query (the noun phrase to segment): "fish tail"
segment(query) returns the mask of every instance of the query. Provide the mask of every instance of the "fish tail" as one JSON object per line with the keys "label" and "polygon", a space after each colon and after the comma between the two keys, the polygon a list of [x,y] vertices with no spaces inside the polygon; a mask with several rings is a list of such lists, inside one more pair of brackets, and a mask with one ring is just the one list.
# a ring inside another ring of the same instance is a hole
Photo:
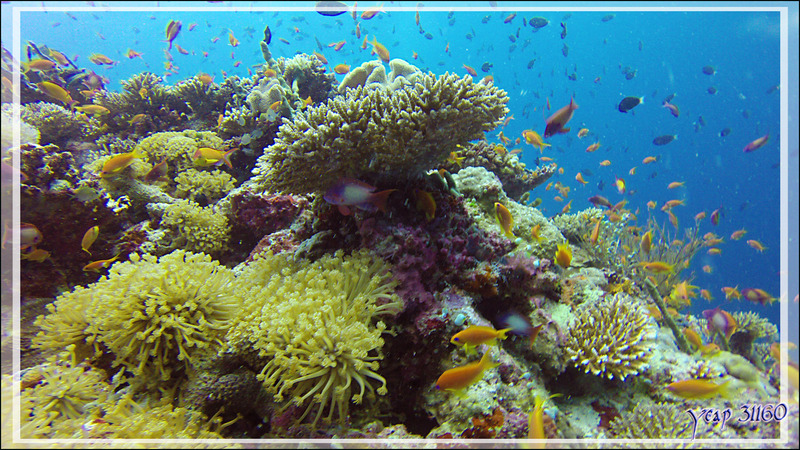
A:
{"label": "fish tail", "polygon": [[498,329],[497,335],[497,339],[501,339],[504,340],[508,338],[507,333],[513,329],[514,328],[507,328],[499,330]]}
{"label": "fish tail", "polygon": [[390,194],[398,189],[390,189],[372,194],[370,197],[369,203],[370,203],[376,207],[382,212],[386,212],[386,204],[389,194]]}
{"label": "fish tail", "polygon": [[489,351],[486,351],[480,361],[480,364],[484,371],[485,370],[499,366],[501,363],[493,360]]}

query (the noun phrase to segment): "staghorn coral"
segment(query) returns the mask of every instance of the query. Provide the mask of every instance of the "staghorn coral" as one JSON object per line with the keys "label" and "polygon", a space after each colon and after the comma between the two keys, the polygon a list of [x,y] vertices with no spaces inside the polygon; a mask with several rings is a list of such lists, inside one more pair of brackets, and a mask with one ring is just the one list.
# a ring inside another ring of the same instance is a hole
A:
{"label": "staghorn coral", "polygon": [[570,329],[565,350],[577,368],[583,368],[585,372],[601,376],[605,375],[609,379],[617,378],[623,380],[629,375],[637,375],[645,366],[651,354],[646,340],[648,316],[631,298],[624,294],[615,294],[610,300],[606,299],[583,309],[578,316],[576,322]]}
{"label": "staghorn coral", "polygon": [[95,119],[86,117],[73,111],[68,110],[54,103],[42,102],[22,104],[20,115],[22,121],[36,128],[40,135],[39,144],[44,145],[53,143],[59,147],[64,147],[69,140],[90,140],[100,135],[100,123]]}
{"label": "staghorn coral", "polygon": [[201,120],[212,123],[216,122],[217,116],[225,110],[226,102],[231,98],[233,91],[229,84],[218,85],[214,83],[205,83],[196,76],[178,83],[170,89],[170,94],[182,100],[188,105],[192,112],[195,119]]}
{"label": "staghorn coral", "polygon": [[235,316],[240,300],[230,288],[234,277],[231,271],[205,255],[177,250],[160,258],[150,255],[139,256],[132,253],[130,262],[114,263],[108,274],[95,283],[61,295],[49,309],[50,315],[38,317],[36,323],[43,330],[35,337],[41,348],[57,348],[62,343],[80,345],[87,353],[101,343],[116,356],[114,365],[123,365],[137,376],[137,382],[154,383],[171,379],[176,371],[189,367],[192,359],[200,352],[220,345],[223,331]]}
{"label": "staghorn coral", "polygon": [[222,214],[215,213],[211,206],[201,207],[198,203],[188,200],[178,200],[165,208],[161,219],[161,226],[171,231],[179,238],[172,244],[188,250],[213,254],[223,251],[227,246],[229,235],[229,226],[227,217]]}
{"label": "staghorn coral", "polygon": [[495,174],[501,181],[506,195],[518,202],[524,194],[542,184],[554,174],[557,167],[554,163],[539,167],[534,170],[528,169],[525,164],[520,162],[518,157],[507,152],[502,154],[494,150],[494,144],[482,140],[471,144],[458,151],[459,156],[466,158],[459,164],[449,162],[439,166],[453,173],[458,171],[463,167],[483,167]]}
{"label": "staghorn coral", "polygon": [[306,113],[281,126],[274,144],[267,148],[253,171],[255,175],[251,182],[261,190],[293,193],[322,192],[343,176],[373,178],[377,176],[407,179],[422,173],[444,160],[456,145],[481,136],[483,132],[495,127],[508,110],[505,106],[508,100],[505,91],[489,86],[473,83],[470,76],[462,78],[448,74],[439,77],[429,74],[420,77],[412,84],[390,91],[357,87],[318,106],[309,108]]}
{"label": "staghorn coral", "polygon": [[228,333],[229,346],[238,350],[249,348],[257,349],[260,356],[269,360],[257,376],[277,401],[290,400],[298,406],[311,400],[298,421],[302,421],[316,403],[320,406],[313,422],[317,422],[327,407],[327,419],[331,420],[336,410],[341,421],[346,420],[349,401],[361,403],[365,393],[376,391],[368,379],[382,382],[376,393],[386,395],[386,381],[376,372],[382,356],[380,352],[384,342],[381,336],[386,327],[383,322],[372,323],[376,316],[387,313],[396,313],[402,304],[392,291],[395,285],[385,263],[363,251],[346,256],[340,251],[333,255],[325,256],[313,263],[303,260],[294,263],[288,255],[258,255],[239,275],[239,289],[250,301],[245,304],[241,316]]}
{"label": "staghorn coral", "polygon": [[235,187],[232,178],[229,174],[219,170],[207,171],[201,171],[194,169],[188,169],[175,176],[175,182],[177,183],[175,196],[181,198],[187,198],[193,201],[197,201],[199,196],[203,196],[208,203],[213,203],[223,197]]}
{"label": "staghorn coral", "polygon": [[647,404],[640,402],[630,411],[623,411],[621,416],[611,422],[609,432],[614,438],[631,439],[688,439],[692,437],[692,419],[683,409],[676,405],[665,403]]}

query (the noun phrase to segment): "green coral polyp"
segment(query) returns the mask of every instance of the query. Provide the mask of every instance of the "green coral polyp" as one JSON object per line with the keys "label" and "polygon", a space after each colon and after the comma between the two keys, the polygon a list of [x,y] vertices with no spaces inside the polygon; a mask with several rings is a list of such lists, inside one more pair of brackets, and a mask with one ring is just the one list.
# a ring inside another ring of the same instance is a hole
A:
{"label": "green coral polyp", "polygon": [[[244,295],[252,300],[246,304],[243,316],[229,334],[229,343],[234,349],[248,344],[259,350],[259,355],[269,360],[257,377],[278,401],[290,400],[299,405],[309,403],[299,421],[303,420],[317,403],[319,408],[313,422],[317,422],[327,408],[326,420],[331,420],[336,412],[341,421],[347,416],[349,401],[361,404],[366,394],[385,395],[388,391],[385,379],[377,373],[382,355],[380,351],[384,343],[381,337],[387,326],[382,322],[373,323],[374,316],[398,312],[401,305],[398,297],[392,293],[395,284],[382,261],[373,259],[364,251],[345,257],[341,251],[312,263],[305,261],[294,263],[288,256],[268,254],[255,260],[242,272]],[[371,385],[371,380],[381,383],[377,389]]]}

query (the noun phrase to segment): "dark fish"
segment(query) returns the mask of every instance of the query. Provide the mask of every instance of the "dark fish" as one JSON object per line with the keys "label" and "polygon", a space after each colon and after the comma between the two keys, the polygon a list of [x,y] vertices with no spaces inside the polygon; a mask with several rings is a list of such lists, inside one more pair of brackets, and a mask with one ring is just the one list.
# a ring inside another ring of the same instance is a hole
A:
{"label": "dark fish", "polygon": [[781,85],[777,85],[770,87],[766,92],[766,94],[771,94],[779,90],[780,86]]}
{"label": "dark fish", "polygon": [[528,69],[530,69],[534,66],[536,59],[531,59],[533,60],[530,60],[527,66]]}
{"label": "dark fish", "polygon": [[698,123],[702,126],[706,126],[706,123],[703,117],[704,116],[699,116],[698,119]]}
{"label": "dark fish", "polygon": [[424,35],[426,39],[431,40],[432,40],[433,37],[431,33],[427,33]]}
{"label": "dark fish", "polygon": [[512,43],[516,42],[516,37],[512,34],[513,35],[509,35],[509,39]]}
{"label": "dark fish", "polygon": [[568,75],[568,79],[572,81],[576,81],[577,79],[577,74],[575,73],[571,73],[573,74]]}
{"label": "dark fish", "polygon": [[708,88],[707,91],[709,94],[714,95],[718,92],[716,88],[713,86],[712,86]]}
{"label": "dark fish", "polygon": [[655,179],[653,178],[657,177],[657,171],[655,171],[651,173],[649,177],[651,179]]}
{"label": "dark fish", "polygon": [[264,33],[264,37],[263,42],[264,42],[268,45],[270,44],[271,40],[271,32],[268,26],[265,26]]}
{"label": "dark fish", "polygon": [[523,27],[527,26],[527,22],[525,18],[523,16],[522,21]]}
{"label": "dark fish", "polygon": [[607,22],[611,20],[615,17],[615,14],[610,14],[603,16],[601,19],[602,22]]}
{"label": "dark fish", "polygon": [[594,172],[587,168],[585,168],[581,170],[582,174],[588,176],[592,176]]}
{"label": "dark fish", "polygon": [[520,28],[518,28],[515,35],[516,38],[519,38]]}
{"label": "dark fish", "polygon": [[626,80],[630,80],[634,78],[636,75],[637,71],[633,71],[631,72],[627,72],[625,75]]}
{"label": "dark fish", "polygon": [[597,195],[596,195],[589,198],[588,201],[594,205],[596,207],[600,206],[604,206],[610,209],[611,208],[613,207],[609,200],[604,197]]}
{"label": "dark fish", "polygon": [[569,52],[569,46],[568,48],[567,44],[563,44],[562,51],[562,55],[563,53],[564,57],[567,57]]}
{"label": "dark fish", "polygon": [[491,16],[487,15],[488,16],[484,16],[481,20],[482,23],[485,24],[491,19]]}
{"label": "dark fish", "polygon": [[677,94],[673,93],[669,95],[663,100],[664,103],[668,103],[672,101],[675,97],[676,95]]}
{"label": "dark fish", "polygon": [[455,19],[453,18],[448,21],[448,25],[451,26],[453,26],[455,23]]}
{"label": "dark fish", "polygon": [[724,137],[730,134],[732,130],[730,129],[732,128],[724,128],[723,130],[719,132],[719,136],[722,137]]}
{"label": "dark fish", "polygon": [[653,140],[653,144],[659,146],[665,145],[671,142],[677,138],[677,135],[662,135],[657,137]]}
{"label": "dark fish", "polygon": [[484,72],[489,72],[489,71],[493,66],[493,64],[488,62],[486,62],[482,64],[481,69]]}
{"label": "dark fish", "polygon": [[750,113],[749,110],[746,109],[742,111],[742,116],[746,119],[748,119],[750,117]]}
{"label": "dark fish", "polygon": [[534,17],[529,20],[529,24],[536,30],[545,26],[549,24],[548,20],[542,17]]}
{"label": "dark fish", "polygon": [[473,35],[468,33],[468,34],[465,35],[466,39],[471,40],[473,39]]}
{"label": "dark fish", "polygon": [[454,11],[450,11],[447,16],[448,19],[452,19],[454,15]]}
{"label": "dark fish", "polygon": [[516,48],[516,44],[512,44],[509,48],[509,53],[513,52]]}
{"label": "dark fish", "polygon": [[642,103],[643,103],[643,97],[634,97],[626,97],[619,103],[618,108],[619,111],[625,113]]}
{"label": "dark fish", "polygon": [[567,32],[566,26],[564,22],[561,22],[560,24],[562,28],[562,29],[561,36],[560,34],[561,39],[565,39]]}
{"label": "dark fish", "polygon": [[[342,2],[336,1],[316,1],[315,8],[318,13],[324,16],[337,16],[342,14],[348,11],[348,6]],[[294,16],[291,20],[296,21]]]}
{"label": "dark fish", "polygon": [[713,66],[707,65],[702,68],[702,72],[707,75],[714,75],[715,73],[715,69]]}
{"label": "dark fish", "polygon": [[602,180],[600,180],[597,185],[598,190],[601,190],[601,192],[604,188],[604,181]]}
{"label": "dark fish", "polygon": [[571,18],[571,13],[567,13],[562,17],[562,21],[566,22],[567,20]]}
{"label": "dark fish", "polygon": [[643,42],[640,40],[638,45],[639,51],[642,51],[643,49]]}

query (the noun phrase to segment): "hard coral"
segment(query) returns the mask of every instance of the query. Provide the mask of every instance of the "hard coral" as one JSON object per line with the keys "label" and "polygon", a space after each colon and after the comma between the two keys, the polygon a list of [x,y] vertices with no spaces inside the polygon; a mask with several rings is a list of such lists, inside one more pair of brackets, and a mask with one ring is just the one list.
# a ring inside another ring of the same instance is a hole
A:
{"label": "hard coral", "polygon": [[610,423],[609,433],[615,438],[630,439],[687,439],[692,437],[692,419],[684,410],[675,405],[664,403],[650,404],[638,403],[632,411],[626,411]]}
{"label": "hard coral", "polygon": [[327,419],[331,420],[336,410],[341,421],[346,420],[349,401],[361,403],[365,393],[375,391],[368,379],[382,382],[376,393],[383,395],[387,394],[386,381],[377,372],[383,341],[381,335],[387,326],[381,320],[374,324],[374,319],[381,314],[397,312],[402,304],[393,292],[394,285],[386,264],[363,251],[345,257],[341,251],[312,263],[307,261],[292,262],[289,255],[260,255],[246,267],[239,277],[239,288],[248,299],[241,317],[228,334],[230,347],[240,350],[252,348],[268,360],[258,377],[278,402],[288,398],[297,405],[308,403],[299,421],[303,420],[317,403],[318,411],[313,421],[317,422],[327,407]]}
{"label": "hard coral", "polygon": [[22,121],[35,127],[40,134],[40,144],[54,144],[62,148],[70,140],[89,140],[100,134],[99,123],[94,119],[88,119],[57,104],[44,102],[26,104],[22,106],[20,116]]}
{"label": "hard coral", "polygon": [[255,176],[251,181],[261,190],[293,193],[322,192],[343,176],[362,178],[394,177],[409,179],[443,161],[456,145],[481,136],[483,132],[493,128],[507,111],[505,104],[508,100],[505,91],[489,86],[473,83],[471,77],[460,78],[455,75],[436,76],[429,74],[419,77],[414,83],[397,90],[369,89],[360,86],[330,100],[325,104],[310,108],[281,127],[274,144],[267,148],[254,170]]}
{"label": "hard coral", "polygon": [[616,294],[610,299],[601,300],[582,310],[570,332],[565,349],[570,358],[578,368],[583,368],[586,373],[591,372],[596,375],[605,376],[609,379],[617,378],[623,380],[629,375],[638,374],[645,366],[651,354],[647,344],[648,316],[631,298],[623,294]]}

